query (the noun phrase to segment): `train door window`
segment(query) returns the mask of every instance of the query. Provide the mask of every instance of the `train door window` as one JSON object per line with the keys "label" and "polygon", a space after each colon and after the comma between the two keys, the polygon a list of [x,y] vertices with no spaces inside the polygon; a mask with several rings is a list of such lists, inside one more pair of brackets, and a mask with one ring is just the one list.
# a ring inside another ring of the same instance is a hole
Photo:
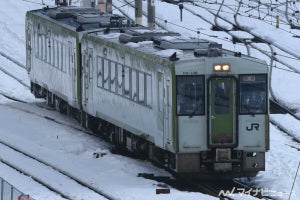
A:
{"label": "train door window", "polygon": [[111,90],[112,92],[116,92],[116,64],[115,62],[111,62],[111,69],[110,78]]}
{"label": "train door window", "polygon": [[177,76],[176,80],[177,90],[177,115],[203,115],[204,113],[204,77],[202,76]]}
{"label": "train door window", "polygon": [[263,74],[259,74],[261,75],[241,75],[240,78],[240,113],[243,114],[265,114],[267,111],[267,75]]}
{"label": "train door window", "polygon": [[102,70],[103,72],[102,64],[102,60],[98,55],[97,60],[97,86],[99,87],[103,87],[103,74]]}
{"label": "train door window", "polygon": [[110,63],[107,59],[103,59],[103,87],[108,90],[110,90],[110,69],[109,65]]}
{"label": "train door window", "polygon": [[138,75],[138,100],[140,104],[144,104],[145,102],[145,74],[143,72],[139,72]]}
{"label": "train door window", "polygon": [[120,95],[123,95],[123,76],[124,78],[123,70],[123,66],[121,64],[117,64],[117,81],[118,79],[117,88],[118,91],[116,92]]}
{"label": "train door window", "polygon": [[92,78],[93,72],[93,63],[94,65],[93,61],[93,57],[92,52],[91,53],[88,58],[89,58],[89,62],[88,60],[89,64],[88,66],[89,74],[89,80],[91,81],[93,77]]}
{"label": "train door window", "polygon": [[164,100],[164,78],[163,73],[159,72],[158,75],[158,89],[157,87],[158,95],[158,108],[159,112],[163,113],[161,112],[163,112]]}
{"label": "train door window", "polygon": [[130,98],[130,68],[125,66],[124,67],[124,91],[123,93],[126,98]]}
{"label": "train door window", "polygon": [[72,66],[71,64],[72,62],[72,44],[69,40],[68,45],[68,67],[69,73],[71,76],[71,72],[72,68],[71,70]]}
{"label": "train door window", "polygon": [[146,90],[146,106],[151,108],[152,106],[152,79],[151,75],[147,74],[146,75],[146,88],[145,86]]}
{"label": "train door window", "polygon": [[228,114],[230,110],[230,101],[229,103],[230,97],[229,99],[230,91],[230,82],[226,81],[222,82],[221,82],[214,84],[214,89],[215,93],[214,100],[214,107],[215,111],[213,111],[217,114]]}
{"label": "train door window", "polygon": [[130,98],[134,101],[137,101],[137,74],[136,70],[132,69],[131,74],[131,85],[132,91],[131,90],[132,97]]}

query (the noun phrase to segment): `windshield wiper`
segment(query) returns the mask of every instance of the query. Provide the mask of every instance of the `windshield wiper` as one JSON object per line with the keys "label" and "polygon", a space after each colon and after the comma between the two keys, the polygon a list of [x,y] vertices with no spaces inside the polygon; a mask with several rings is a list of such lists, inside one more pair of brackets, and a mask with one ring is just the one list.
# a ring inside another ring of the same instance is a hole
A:
{"label": "windshield wiper", "polygon": [[244,105],[244,107],[249,114],[251,114],[252,117],[255,117],[255,113],[253,113],[250,109],[248,105]]}
{"label": "windshield wiper", "polygon": [[189,118],[192,118],[194,115],[195,117],[195,115],[200,108],[201,108],[201,104],[198,106],[197,106],[189,116]]}

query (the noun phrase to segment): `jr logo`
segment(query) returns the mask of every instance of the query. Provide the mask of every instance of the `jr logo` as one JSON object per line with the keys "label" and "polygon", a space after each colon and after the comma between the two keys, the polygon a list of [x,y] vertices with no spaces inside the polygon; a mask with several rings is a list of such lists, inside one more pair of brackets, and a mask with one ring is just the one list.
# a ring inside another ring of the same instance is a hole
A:
{"label": "jr logo", "polygon": [[255,130],[259,131],[259,124],[257,123],[251,123],[250,128],[248,125],[246,128],[247,131],[252,131],[253,129],[257,129]]}

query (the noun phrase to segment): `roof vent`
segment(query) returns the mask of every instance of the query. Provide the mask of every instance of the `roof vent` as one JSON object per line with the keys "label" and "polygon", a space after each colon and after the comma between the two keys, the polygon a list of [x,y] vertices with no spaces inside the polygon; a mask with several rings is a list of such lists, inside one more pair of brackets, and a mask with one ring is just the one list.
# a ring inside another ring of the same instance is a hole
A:
{"label": "roof vent", "polygon": [[52,11],[51,11],[49,16],[51,17],[49,18],[58,19],[62,19],[69,18],[73,16],[72,13],[68,12],[64,12],[60,10],[54,10]]}
{"label": "roof vent", "polygon": [[163,49],[175,49],[186,50],[203,49],[207,49],[208,42],[205,40],[199,40],[191,38],[183,38],[179,36],[166,36],[168,37],[155,38],[154,43],[156,47]]}
{"label": "roof vent", "polygon": [[211,57],[215,57],[222,56],[222,44],[214,43],[209,43],[208,48],[208,55],[206,56]]}
{"label": "roof vent", "polygon": [[195,57],[206,56],[208,55],[208,49],[195,49],[194,51],[194,55]]}
{"label": "roof vent", "polygon": [[84,24],[97,23],[105,24],[109,24],[110,20],[110,18],[109,17],[105,17],[101,16],[98,14],[82,14],[77,16],[77,22]]}
{"label": "roof vent", "polygon": [[174,36],[174,35],[178,36],[180,34],[172,32],[168,32],[164,30],[153,30],[143,27],[136,27],[136,28],[128,30],[125,31],[125,33],[120,35],[119,40],[121,42],[127,43],[130,42],[136,42],[134,43],[145,41],[152,41],[155,43],[157,39],[155,38],[159,37],[157,38],[164,36]]}

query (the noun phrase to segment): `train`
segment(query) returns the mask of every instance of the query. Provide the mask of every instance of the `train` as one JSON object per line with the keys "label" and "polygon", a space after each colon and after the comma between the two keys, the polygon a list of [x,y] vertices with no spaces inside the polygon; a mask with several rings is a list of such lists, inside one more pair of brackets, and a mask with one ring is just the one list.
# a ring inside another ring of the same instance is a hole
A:
{"label": "train", "polygon": [[182,36],[178,33],[160,29],[153,29],[138,25],[131,19],[115,14],[100,12],[98,9],[66,6],[50,7],[27,12],[25,25],[26,45],[26,68],[29,74],[31,85],[31,92],[38,98],[45,98],[48,105],[78,120],[82,126],[107,139],[115,145],[142,155],[159,164],[180,177],[203,178],[216,177],[220,178],[253,177],[260,171],[265,171],[265,154],[270,149],[268,88],[269,82],[268,66],[265,61],[222,48],[222,44],[207,40]]}

